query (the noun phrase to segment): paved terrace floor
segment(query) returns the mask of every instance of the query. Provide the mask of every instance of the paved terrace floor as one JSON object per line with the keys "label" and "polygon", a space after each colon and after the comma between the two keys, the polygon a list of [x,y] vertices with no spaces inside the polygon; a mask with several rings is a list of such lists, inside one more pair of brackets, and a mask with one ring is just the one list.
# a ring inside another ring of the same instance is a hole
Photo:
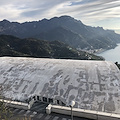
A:
{"label": "paved terrace floor", "polygon": [[[47,105],[47,104],[39,102],[36,102],[30,110],[26,110],[14,108],[10,108],[13,114],[13,116],[11,120],[15,120],[17,117],[21,117],[24,118],[25,116],[32,119],[29,120],[71,120],[71,116],[67,115],[58,114],[56,113],[52,113],[49,115],[45,113],[45,109]],[[90,119],[75,117],[72,118],[75,120],[90,120]]]}

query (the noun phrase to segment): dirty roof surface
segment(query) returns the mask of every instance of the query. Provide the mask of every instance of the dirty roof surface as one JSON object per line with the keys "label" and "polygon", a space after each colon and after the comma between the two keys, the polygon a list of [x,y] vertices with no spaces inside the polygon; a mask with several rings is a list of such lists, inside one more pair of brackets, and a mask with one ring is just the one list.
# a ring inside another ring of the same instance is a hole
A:
{"label": "dirty roof surface", "polygon": [[119,70],[114,63],[105,61],[96,61],[74,60],[55,59],[33,58],[10,57],[9,57],[0,57],[0,89],[1,89],[0,93],[7,98],[20,100],[24,100],[29,98],[31,96],[37,95],[58,100],[60,100],[67,105],[68,105],[73,99],[76,103],[74,107],[86,109],[102,111],[109,112],[120,113],[120,72]]}

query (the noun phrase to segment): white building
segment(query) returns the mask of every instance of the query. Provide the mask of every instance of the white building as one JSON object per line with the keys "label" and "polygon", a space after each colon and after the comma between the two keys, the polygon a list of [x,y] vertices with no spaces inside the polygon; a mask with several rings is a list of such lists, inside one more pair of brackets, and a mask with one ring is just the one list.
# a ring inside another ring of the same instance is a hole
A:
{"label": "white building", "polygon": [[34,58],[6,57],[0,57],[0,92],[1,96],[3,96],[7,99],[24,101],[25,100],[30,98],[31,97],[35,97],[35,99],[53,103],[54,104],[63,104],[67,106],[73,99],[75,102],[75,106],[73,107],[91,110],[94,110],[106,112],[120,113],[120,72],[116,65],[114,63],[105,61],[95,61],[75,60],[53,59]]}

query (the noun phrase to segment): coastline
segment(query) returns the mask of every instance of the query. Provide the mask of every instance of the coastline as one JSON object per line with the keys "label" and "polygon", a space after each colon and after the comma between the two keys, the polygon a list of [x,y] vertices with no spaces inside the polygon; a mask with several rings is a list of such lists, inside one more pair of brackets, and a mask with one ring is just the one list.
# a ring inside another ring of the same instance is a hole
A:
{"label": "coastline", "polygon": [[94,54],[97,55],[102,53],[103,52],[107,51],[107,49],[100,49],[96,50]]}
{"label": "coastline", "polygon": [[112,47],[108,49],[104,49],[102,48],[95,51],[95,54],[98,55],[104,52],[109,50],[114,49],[118,46],[120,45],[120,43],[117,43],[116,46]]}
{"label": "coastline", "polygon": [[116,47],[114,48],[108,49],[104,49],[98,50],[95,54],[95,55],[100,56],[102,56],[105,60],[109,61],[116,62],[120,63],[120,53],[119,55],[120,47],[120,43],[117,43]]}

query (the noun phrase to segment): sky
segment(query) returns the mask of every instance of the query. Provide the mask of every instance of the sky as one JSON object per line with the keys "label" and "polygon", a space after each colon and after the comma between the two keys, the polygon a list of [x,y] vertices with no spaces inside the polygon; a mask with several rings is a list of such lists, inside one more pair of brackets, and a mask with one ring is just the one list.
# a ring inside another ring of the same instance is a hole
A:
{"label": "sky", "polygon": [[0,0],[0,21],[3,21],[1,20],[6,19],[12,22],[20,22],[20,23],[28,21],[38,21],[44,19],[44,18],[49,19],[53,17],[57,17],[65,15],[68,15],[75,18],[75,19],[80,20],[85,24],[91,26],[97,27],[98,26],[102,27],[105,29],[110,29],[114,30],[118,33],[120,33],[120,0]]}

